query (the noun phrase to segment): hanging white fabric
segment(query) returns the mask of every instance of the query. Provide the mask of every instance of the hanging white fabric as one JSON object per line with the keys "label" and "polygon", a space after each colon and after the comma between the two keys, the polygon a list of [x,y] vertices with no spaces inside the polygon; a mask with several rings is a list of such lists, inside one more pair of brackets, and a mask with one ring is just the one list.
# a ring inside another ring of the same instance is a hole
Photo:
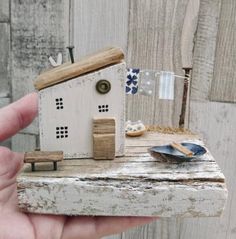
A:
{"label": "hanging white fabric", "polygon": [[160,73],[159,88],[159,99],[175,100],[174,99],[174,93],[175,77],[174,72],[161,71]]}

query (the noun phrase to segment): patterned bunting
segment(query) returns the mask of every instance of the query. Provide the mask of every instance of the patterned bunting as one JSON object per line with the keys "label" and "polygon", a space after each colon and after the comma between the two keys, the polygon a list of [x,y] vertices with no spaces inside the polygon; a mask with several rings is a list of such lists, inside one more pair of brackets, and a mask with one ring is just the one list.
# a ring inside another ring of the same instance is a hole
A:
{"label": "patterned bunting", "polygon": [[174,72],[163,71],[147,70],[142,70],[135,68],[129,68],[127,69],[126,90],[126,94],[131,94],[133,95],[139,93],[137,94],[148,96],[154,95],[157,82],[159,81],[159,99],[161,99],[174,100],[174,96],[175,78],[176,77],[185,78],[174,74]]}
{"label": "patterned bunting", "polygon": [[160,74],[159,92],[159,99],[163,99],[174,100],[174,87],[175,79],[174,72],[171,72],[161,71]]}
{"label": "patterned bunting", "polygon": [[141,71],[140,72],[140,82],[139,93],[140,95],[151,96],[154,92],[156,79],[155,78],[155,71],[149,70],[143,70]]}
{"label": "patterned bunting", "polygon": [[128,70],[127,68],[127,72],[126,87],[126,94],[136,94],[138,91],[139,73],[140,71],[139,69],[135,69],[129,68]]}

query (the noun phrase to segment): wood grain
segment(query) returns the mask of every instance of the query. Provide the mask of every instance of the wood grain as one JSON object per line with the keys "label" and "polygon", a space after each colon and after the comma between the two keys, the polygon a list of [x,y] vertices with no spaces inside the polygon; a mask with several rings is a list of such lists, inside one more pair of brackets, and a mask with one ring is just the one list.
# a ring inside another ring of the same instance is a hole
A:
{"label": "wood grain", "polygon": [[115,118],[113,117],[108,117],[104,118],[98,117],[100,118],[93,118],[93,134],[115,134]]}
{"label": "wood grain", "polygon": [[115,157],[115,134],[109,133],[111,134],[93,134],[93,155],[94,159],[114,159]]}
{"label": "wood grain", "polygon": [[[37,182],[30,178],[26,179],[22,178],[18,183],[18,191],[19,205],[20,209],[29,212],[49,214],[80,215],[86,215],[139,216],[155,216],[166,217],[179,216],[190,217],[219,216],[224,206],[226,198],[225,195],[225,190],[220,183],[195,183],[186,187],[172,183],[153,183],[150,190],[150,183],[144,182],[141,185],[134,181],[117,182],[110,179],[108,185],[106,181],[98,180],[92,181],[86,180],[85,182],[78,179],[76,181],[70,178],[53,180],[45,178],[41,183],[38,178]],[[128,190],[126,185],[130,185]],[[185,201],[184,205],[181,201]]]}
{"label": "wood grain", "polygon": [[81,0],[79,1],[74,1],[74,5],[73,12],[74,20],[73,24],[71,24],[74,28],[71,38],[73,38],[73,43],[75,46],[75,57],[79,59],[98,50],[112,45],[119,46],[123,49],[126,54],[127,50],[128,22],[129,4],[129,0],[99,0],[98,2],[94,1]]}
{"label": "wood grain", "polygon": [[170,144],[171,146],[180,152],[187,156],[193,156],[193,152],[192,152],[185,147],[183,146],[179,143],[174,142]]}
{"label": "wood grain", "polygon": [[191,98],[193,100],[204,101],[208,100],[211,83],[213,76],[215,58],[216,42],[218,29],[218,25],[220,13],[221,0],[201,0],[200,3],[199,18],[196,35],[194,49],[193,68],[192,75]]}
{"label": "wood grain", "polygon": [[47,162],[55,162],[62,161],[63,159],[63,151],[53,151],[49,152],[39,151],[33,151],[31,152],[26,152],[24,156],[24,163],[30,163]]}
{"label": "wood grain", "polygon": [[10,4],[10,0],[3,0],[5,1],[1,1],[0,4],[0,22],[9,22],[9,14],[10,10],[9,8]]}
{"label": "wood grain", "polygon": [[[130,11],[128,49],[127,63],[131,66],[143,69],[150,69],[174,71],[176,74],[183,75],[182,69],[181,50],[181,40],[182,30],[184,22],[186,9],[189,1],[176,1],[174,5],[172,1],[152,1],[154,0],[144,1],[140,0],[138,1],[130,1]],[[182,98],[183,86],[183,81],[177,78],[175,86],[175,101],[161,100],[160,101],[158,91],[159,86],[158,79],[153,90],[153,95],[148,97],[139,95],[135,96],[128,96],[127,105],[127,118],[134,121],[140,119],[146,124],[156,124],[168,126],[178,126]]]}
{"label": "wood grain", "polygon": [[79,76],[83,74],[90,73],[94,71],[110,65],[119,63],[124,59],[124,55],[123,50],[117,47],[109,47],[96,53],[81,60],[72,64],[67,64],[60,66],[57,68],[39,75],[34,85],[37,90],[41,90],[42,89],[65,81]]}
{"label": "wood grain", "polygon": [[[226,181],[229,194],[228,203],[221,218],[196,219],[198,220],[189,219],[185,219],[182,225],[181,238],[185,239],[190,238],[196,239],[201,238],[217,239],[226,238],[234,239],[236,234],[235,231],[236,220],[235,213],[236,205],[234,184],[235,185],[234,177],[235,173],[235,150],[236,136],[231,132],[235,132],[236,128],[234,122],[236,115],[236,108],[235,104],[220,103],[214,102],[204,102],[206,103],[192,101],[191,104],[191,112],[190,125],[191,129],[200,132],[203,136],[209,148],[213,153],[215,157],[226,177]],[[205,113],[208,112],[207,119]]]}
{"label": "wood grain", "polygon": [[[65,0],[59,1],[54,0],[46,2],[42,0],[36,2],[32,0],[24,1],[13,0],[11,3],[11,29],[12,63],[12,88],[13,100],[16,100],[30,92],[34,91],[33,83],[38,75],[50,67],[48,59],[48,55],[57,56],[58,52],[63,52],[63,60],[67,59],[68,52],[66,48],[68,44],[68,36],[69,32],[68,27],[69,17],[69,1]],[[24,129],[23,132],[38,134],[38,121],[36,120],[26,131]]]}
{"label": "wood grain", "polygon": [[214,72],[214,77],[211,85],[210,96],[210,101],[232,102],[236,102],[236,92],[235,94],[236,84],[235,72],[236,66],[236,50],[235,46],[236,36],[236,13],[235,15],[236,9],[236,2],[232,0],[222,1],[221,8],[221,12],[219,22],[219,28],[217,38],[216,53],[215,57]]}
{"label": "wood grain", "polygon": [[189,0],[186,8],[185,17],[183,25],[181,40],[181,48],[182,66],[185,67],[192,68],[193,55],[194,43],[194,39],[197,28],[198,22],[199,8],[200,4],[200,0]]}
{"label": "wood grain", "polygon": [[[165,239],[206,238],[211,239],[226,238],[231,239],[235,238],[236,227],[234,197],[235,197],[233,180],[235,176],[234,151],[229,150],[230,146],[218,148],[218,140],[223,136],[222,141],[234,140],[231,135],[232,129],[230,124],[235,125],[228,117],[219,124],[211,117],[216,116],[216,121],[221,120],[220,114],[229,116],[233,105],[225,104],[211,104],[207,106],[197,103],[192,109],[191,125],[198,131],[202,132],[210,145],[214,155],[219,155],[220,164],[226,174],[227,181],[229,182],[230,198],[226,211],[222,218],[194,219],[162,219],[148,226],[143,227],[122,234],[122,238],[127,239],[135,238],[139,239],[156,238]],[[61,39],[67,35],[66,22],[69,18],[60,16],[63,10],[63,15],[67,10],[67,1],[59,2],[45,3],[46,7],[43,11],[43,18],[36,11],[39,7],[41,13],[41,2],[29,1],[30,6],[27,7],[14,0],[12,4],[12,18],[14,26],[19,19],[18,29],[13,28],[13,68],[17,65],[17,73],[14,68],[14,85],[13,98],[17,99],[33,89],[33,81],[36,75],[43,69],[48,68],[46,52],[50,52],[55,58],[58,47],[62,43]],[[76,8],[70,8],[75,10],[75,19],[73,23],[76,33],[73,38],[75,42],[77,59],[100,48],[111,44],[120,46],[124,49],[127,48],[129,1],[125,0],[100,0],[99,4],[93,1],[81,0],[75,2]],[[214,53],[213,47],[217,30],[216,26],[219,12],[218,4],[223,1],[215,1],[201,0],[201,17],[198,21],[196,39],[188,31],[194,31],[193,24],[188,24],[187,17],[192,15],[187,11],[192,2],[183,0],[181,3],[183,7],[187,6],[186,12],[183,14],[185,18],[182,31],[182,40],[187,39],[187,45],[181,43],[182,63],[191,61],[191,54],[185,55],[191,47],[193,38],[195,42],[194,51],[197,55],[195,63],[194,83],[195,87],[194,91],[195,99],[202,100],[200,94],[207,98],[213,73],[212,68]],[[153,29],[157,32],[166,27],[163,20],[167,17],[170,4],[177,5],[179,1],[156,1],[153,5],[154,9],[157,5],[160,11],[156,10],[158,20]],[[31,135],[27,136],[23,135],[14,140],[14,149],[22,151],[29,144],[35,145],[35,137]],[[23,131],[29,133],[37,133],[37,122],[33,125],[35,126]],[[227,42],[232,50],[232,38],[227,39],[230,33],[220,38],[225,38],[222,42]],[[151,105],[147,104],[148,110],[140,109],[146,114],[153,116]],[[150,47],[163,38],[159,37],[148,45],[151,50],[145,50],[148,52],[156,48]],[[208,129],[213,120],[220,130]],[[221,57],[218,51],[214,67],[221,62]],[[44,18],[45,14],[54,16],[51,20],[39,21]],[[165,60],[159,52],[156,57],[160,63]],[[206,122],[205,111],[211,114],[210,120]],[[57,24],[44,24],[44,22],[52,22],[53,18]],[[57,23],[62,24],[64,30],[60,31]],[[133,111],[134,118],[138,118],[140,114]],[[142,41],[143,45],[151,36],[147,34],[147,38]],[[132,39],[135,47],[135,41],[140,41],[139,37]],[[9,1],[3,0],[0,5],[6,5]],[[224,20],[229,21],[225,18],[232,16],[224,13]],[[51,33],[62,36],[62,37],[51,37]],[[172,35],[175,41],[179,41],[178,36]],[[42,41],[43,37],[48,39],[43,45]],[[37,42],[34,50],[31,42]],[[134,154],[136,150],[134,146],[130,151]],[[152,56],[156,53],[150,53],[146,55]],[[121,238],[119,235],[110,238]],[[14,60],[15,55],[20,57]],[[23,20],[25,14],[27,21]],[[204,88],[202,83],[209,88]],[[197,116],[198,109],[201,113]],[[226,130],[223,123],[227,124]],[[144,17],[148,18],[148,12]],[[217,46],[224,48],[222,44]],[[45,52],[42,56],[39,52]],[[157,59],[153,57],[149,61]],[[136,64],[128,64],[132,67]],[[34,27],[35,36],[32,32]],[[14,36],[19,37],[17,41]],[[134,48],[132,55],[136,52]],[[5,8],[0,7],[0,11]],[[4,15],[8,12],[4,10]],[[16,12],[20,12],[18,17]],[[211,113],[212,108],[215,113]],[[192,16],[196,15],[194,11]],[[27,29],[26,33],[23,29]]]}
{"label": "wood grain", "polygon": [[93,121],[93,155],[94,159],[114,159],[115,157],[115,142],[116,134],[115,136],[116,131],[115,118],[94,118]]}
{"label": "wood grain", "polygon": [[[18,179],[18,191],[20,206],[23,210],[39,213],[68,214],[71,215],[124,215],[143,216],[157,215],[162,217],[181,216],[185,217],[212,216],[218,216],[222,211],[226,198],[227,194],[224,182],[224,177],[209,151],[205,156],[198,159],[192,162],[177,164],[168,164],[159,162],[148,156],[139,156],[137,153],[135,156],[118,158],[112,161],[94,161],[93,159],[73,160],[66,160],[60,163],[59,171],[49,172],[43,170],[47,165],[40,164],[38,172],[31,172],[29,166],[25,166],[23,171]],[[144,147],[149,143],[148,136],[146,134],[146,140],[143,141]],[[134,144],[139,144],[139,139],[133,139]],[[58,198],[53,197],[55,190]],[[137,149],[143,148],[138,145]],[[38,190],[33,190],[36,186]],[[157,132],[155,137],[158,138]],[[59,193],[62,189],[63,193]]]}

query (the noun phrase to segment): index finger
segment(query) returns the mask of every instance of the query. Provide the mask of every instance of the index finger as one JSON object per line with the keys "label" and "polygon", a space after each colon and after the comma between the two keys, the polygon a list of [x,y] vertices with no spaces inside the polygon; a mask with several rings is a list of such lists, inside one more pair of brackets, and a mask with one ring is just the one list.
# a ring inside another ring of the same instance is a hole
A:
{"label": "index finger", "polygon": [[29,125],[37,115],[38,109],[38,100],[37,93],[32,93],[27,95],[19,100],[1,109],[0,110],[0,141],[3,141],[12,136],[22,129]]}

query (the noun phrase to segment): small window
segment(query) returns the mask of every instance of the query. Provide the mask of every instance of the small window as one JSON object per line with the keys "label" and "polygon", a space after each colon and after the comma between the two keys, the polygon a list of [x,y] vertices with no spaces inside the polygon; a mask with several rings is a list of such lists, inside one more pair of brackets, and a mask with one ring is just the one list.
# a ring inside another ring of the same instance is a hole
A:
{"label": "small window", "polygon": [[103,112],[108,112],[109,110],[109,105],[98,105],[98,110],[100,113]]}
{"label": "small window", "polygon": [[68,126],[63,126],[65,127],[56,127],[56,137],[57,139],[62,138],[68,138]]}
{"label": "small window", "polygon": [[59,110],[64,108],[63,102],[63,98],[56,98],[55,101],[56,105],[56,109]]}

